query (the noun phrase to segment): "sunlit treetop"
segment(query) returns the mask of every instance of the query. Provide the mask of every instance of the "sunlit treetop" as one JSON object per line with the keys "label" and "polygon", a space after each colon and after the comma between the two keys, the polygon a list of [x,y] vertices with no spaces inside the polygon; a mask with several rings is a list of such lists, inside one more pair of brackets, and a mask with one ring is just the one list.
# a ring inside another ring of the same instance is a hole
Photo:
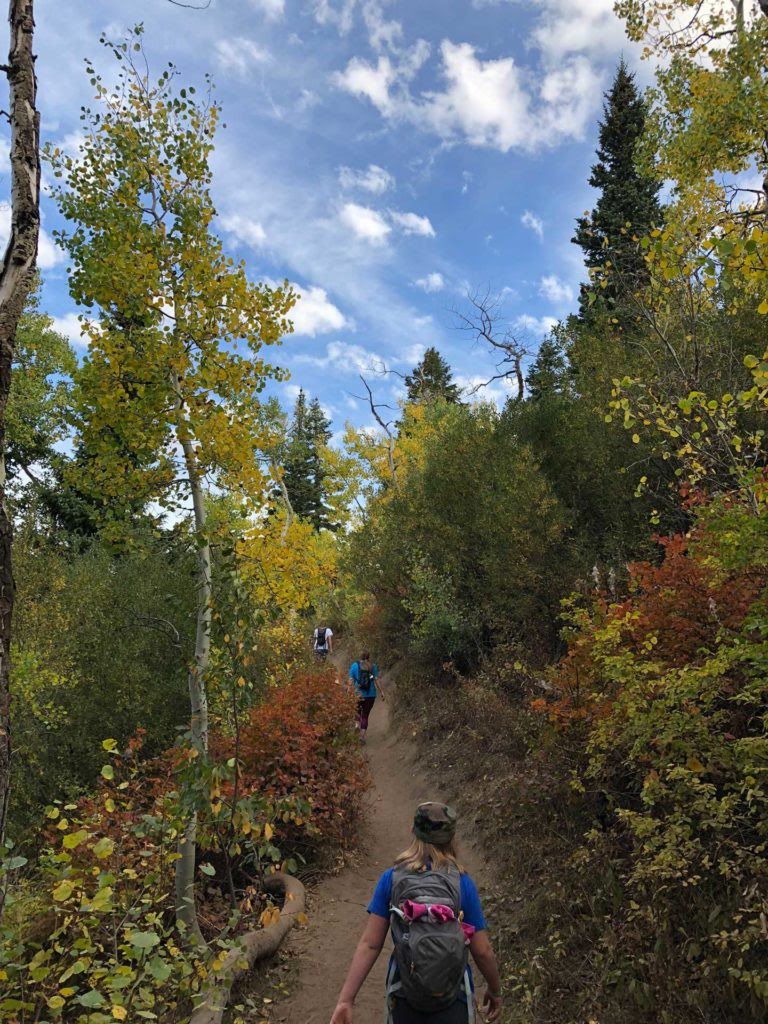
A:
{"label": "sunlit treetop", "polygon": [[244,495],[258,495],[264,485],[257,457],[263,425],[258,398],[268,379],[284,379],[284,372],[265,361],[261,353],[293,328],[287,316],[296,298],[288,286],[274,288],[249,281],[244,264],[228,257],[211,227],[216,213],[210,194],[211,172],[209,161],[220,116],[209,82],[201,100],[193,88],[178,87],[178,73],[171,65],[153,82],[141,45],[141,25],[122,43],[102,41],[121,67],[114,87],[107,86],[91,64],[87,68],[96,99],[96,108],[83,110],[83,139],[75,154],[52,147],[47,155],[58,183],[53,193],[68,224],[57,236],[71,258],[70,287],[74,300],[88,311],[82,322],[91,346],[77,386],[82,436],[91,455],[89,470],[93,486],[115,498],[114,509],[119,516],[119,496],[128,493],[171,504],[177,493],[179,446],[191,441],[198,477],[210,477]]}

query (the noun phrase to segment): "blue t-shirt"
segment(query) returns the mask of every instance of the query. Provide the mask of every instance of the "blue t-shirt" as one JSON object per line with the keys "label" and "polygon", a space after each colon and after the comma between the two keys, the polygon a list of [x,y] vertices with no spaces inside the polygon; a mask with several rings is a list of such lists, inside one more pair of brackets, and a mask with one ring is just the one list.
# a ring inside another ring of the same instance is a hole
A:
{"label": "blue t-shirt", "polygon": [[359,684],[360,668],[360,663],[357,661],[352,664],[349,674],[354,683],[356,694],[360,697],[376,697],[376,692],[375,681],[379,676],[378,666],[374,664],[371,665],[371,676],[368,688],[361,688]]}
{"label": "blue t-shirt", "polygon": [[[476,886],[472,878],[464,872],[461,876],[460,885],[461,909],[465,923],[474,927],[477,931],[484,930],[487,926]],[[392,889],[392,880],[394,868],[390,868],[381,875],[367,909],[369,913],[386,919],[390,919],[390,913]]]}
{"label": "blue t-shirt", "polygon": [[[460,881],[460,887],[461,909],[464,922],[472,926],[478,931],[483,930],[487,927],[478,892],[473,880],[467,873],[462,873]],[[390,868],[383,873],[378,881],[367,909],[369,913],[389,920],[392,894],[392,881],[394,868]],[[469,975],[470,986],[474,992],[474,980],[470,968]],[[462,1001],[466,1001],[466,997],[462,995]],[[389,962],[392,963],[393,955]]]}

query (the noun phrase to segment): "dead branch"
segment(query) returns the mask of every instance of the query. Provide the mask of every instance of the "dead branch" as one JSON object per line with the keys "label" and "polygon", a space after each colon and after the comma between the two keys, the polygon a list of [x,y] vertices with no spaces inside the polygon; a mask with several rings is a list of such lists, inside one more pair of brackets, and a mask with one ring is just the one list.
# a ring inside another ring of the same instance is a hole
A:
{"label": "dead branch", "polygon": [[471,307],[467,312],[460,310],[453,311],[458,323],[458,328],[471,336],[475,342],[485,342],[499,358],[496,364],[496,373],[487,380],[474,386],[469,393],[474,394],[495,381],[514,379],[517,391],[515,401],[523,398],[525,386],[522,364],[529,351],[519,338],[512,330],[503,313],[501,297],[486,289],[485,293],[467,292],[467,299]]}
{"label": "dead branch", "polygon": [[392,429],[392,421],[385,421],[379,410],[391,407],[375,402],[372,390],[365,377],[360,373],[360,378],[367,392],[367,399],[371,413],[385,434],[388,463],[393,483],[397,489],[398,484],[396,463],[394,457],[395,435]]}

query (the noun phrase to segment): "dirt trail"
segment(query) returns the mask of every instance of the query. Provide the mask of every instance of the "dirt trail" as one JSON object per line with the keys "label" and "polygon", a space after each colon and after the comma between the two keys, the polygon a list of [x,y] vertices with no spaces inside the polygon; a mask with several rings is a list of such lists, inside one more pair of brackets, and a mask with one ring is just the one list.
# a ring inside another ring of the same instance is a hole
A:
{"label": "dirt trail", "polygon": [[[370,762],[374,785],[369,797],[368,823],[355,864],[347,867],[340,875],[323,880],[313,895],[309,929],[293,935],[292,947],[302,960],[297,987],[291,997],[273,1008],[273,1020],[290,1024],[329,1024],[339,991],[366,918],[366,908],[377,879],[408,842],[410,820],[414,808],[421,801],[444,798],[438,781],[418,771],[416,746],[391,726],[388,703],[378,700],[373,713],[365,749]],[[384,977],[388,957],[387,945],[356,1001],[355,1024],[382,1024]],[[460,844],[463,861],[482,889],[483,864],[481,855],[463,840]]]}

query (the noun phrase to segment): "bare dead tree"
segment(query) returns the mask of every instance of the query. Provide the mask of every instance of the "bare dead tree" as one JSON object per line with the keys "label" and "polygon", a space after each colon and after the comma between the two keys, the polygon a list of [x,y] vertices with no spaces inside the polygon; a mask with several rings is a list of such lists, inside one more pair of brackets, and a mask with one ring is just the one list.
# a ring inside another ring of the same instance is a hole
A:
{"label": "bare dead tree", "polygon": [[394,453],[396,438],[393,428],[393,421],[384,419],[381,410],[392,408],[384,404],[376,402],[371,388],[365,377],[360,373],[360,378],[366,390],[368,404],[372,415],[384,433],[385,439],[384,445],[386,449],[388,464],[393,484],[397,489],[398,485],[397,468]]}
{"label": "bare dead tree", "polygon": [[516,388],[515,400],[521,400],[524,394],[525,383],[522,365],[525,358],[529,353],[519,336],[515,334],[504,316],[501,297],[486,288],[486,292],[470,292],[466,295],[470,307],[466,310],[453,310],[459,329],[470,335],[475,342],[483,342],[488,345],[498,360],[495,365],[497,373],[470,389],[469,394],[475,394],[483,388],[498,380],[514,380]]}
{"label": "bare dead tree", "polygon": [[2,66],[9,83],[9,100],[11,183],[11,222],[10,233],[0,270],[0,842],[4,838],[10,793],[11,739],[10,654],[12,617],[15,591],[12,563],[12,526],[6,503],[5,446],[6,416],[17,330],[35,274],[39,234],[40,161],[39,140],[40,117],[37,108],[37,85],[33,52],[34,22],[33,0],[9,0],[10,43],[8,65]]}

